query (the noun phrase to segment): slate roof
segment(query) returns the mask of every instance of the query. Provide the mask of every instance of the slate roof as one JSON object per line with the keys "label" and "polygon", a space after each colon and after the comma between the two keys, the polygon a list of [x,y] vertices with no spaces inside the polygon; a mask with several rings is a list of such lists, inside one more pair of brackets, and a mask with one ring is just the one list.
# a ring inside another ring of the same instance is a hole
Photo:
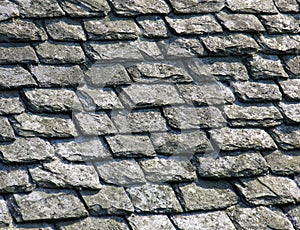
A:
{"label": "slate roof", "polygon": [[155,229],[159,230],[250,229],[300,229],[300,55],[300,27],[299,0],[127,0],[1,0],[0,8],[0,229],[90,230],[138,230]]}

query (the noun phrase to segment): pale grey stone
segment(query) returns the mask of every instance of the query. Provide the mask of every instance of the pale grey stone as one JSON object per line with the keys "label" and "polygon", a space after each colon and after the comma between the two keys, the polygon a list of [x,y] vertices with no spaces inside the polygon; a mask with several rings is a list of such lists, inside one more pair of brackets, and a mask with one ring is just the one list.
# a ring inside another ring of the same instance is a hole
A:
{"label": "pale grey stone", "polygon": [[270,132],[272,136],[276,142],[282,149],[287,150],[291,150],[300,148],[300,130],[298,127],[288,126],[280,126],[271,130],[271,132]]}
{"label": "pale grey stone", "polygon": [[5,92],[5,91],[0,93],[0,115],[21,114],[25,110],[17,92]]}
{"label": "pale grey stone", "polygon": [[36,83],[34,79],[28,71],[23,68],[19,66],[1,66],[0,69],[0,89],[9,89],[23,87],[27,87],[34,86],[37,84]]}
{"label": "pale grey stone", "polygon": [[27,229],[34,230],[53,230],[53,226],[52,228],[49,224],[40,223],[42,224],[14,224],[14,223],[9,226],[8,226],[3,230],[29,230]]}
{"label": "pale grey stone", "polygon": [[0,200],[0,227],[2,228],[6,227],[12,222],[12,218],[11,217],[5,201],[1,195]]}
{"label": "pale grey stone", "polygon": [[253,13],[276,13],[278,12],[273,1],[271,0],[266,0],[262,2],[259,0],[246,0],[242,2],[241,2],[237,0],[227,0],[226,2],[229,9],[233,11],[234,12]]}
{"label": "pale grey stone", "polygon": [[1,43],[0,46],[0,64],[24,64],[37,63],[38,59],[34,50],[31,46],[24,44],[20,44],[16,43],[12,44],[12,43],[7,44],[5,43]]}
{"label": "pale grey stone", "polygon": [[292,205],[294,206],[285,207],[284,209],[290,220],[293,224],[296,230],[299,230],[300,228],[300,206],[298,205]]}
{"label": "pale grey stone", "polygon": [[285,98],[289,101],[296,101],[300,100],[300,79],[289,79],[291,80],[281,81],[279,83],[281,88],[282,88],[284,95]]}
{"label": "pale grey stone", "polygon": [[15,137],[14,132],[7,118],[5,117],[0,117],[0,141],[11,141],[15,140]]}
{"label": "pale grey stone", "polygon": [[276,5],[280,12],[291,12],[295,13],[299,12],[299,5],[296,0],[274,0],[275,5]]}
{"label": "pale grey stone", "polygon": [[171,4],[174,9],[175,12],[178,13],[208,13],[219,12],[224,6],[224,1],[222,0],[208,0],[204,1],[200,0],[170,0]]}
{"label": "pale grey stone", "polygon": [[290,78],[300,78],[300,56],[288,55],[290,56],[284,56],[283,59],[286,65],[286,69],[291,73],[290,76]]}
{"label": "pale grey stone", "polygon": [[175,228],[172,224],[172,223],[168,217],[169,216],[163,215],[146,215],[148,216],[140,215],[132,214],[132,215],[128,217],[128,220],[130,225],[133,230],[151,230],[154,228],[157,230],[175,230]]}
{"label": "pale grey stone", "polygon": [[281,102],[280,101],[279,105],[284,115],[286,123],[289,124],[291,124],[300,123],[300,104],[293,104],[289,103],[289,104]]}
{"label": "pale grey stone", "polygon": [[0,11],[0,21],[6,20],[12,18],[19,16],[19,9],[17,5],[9,0],[4,0],[1,2]]}
{"label": "pale grey stone", "polygon": [[143,36],[147,37],[148,38],[164,38],[169,37],[169,34],[165,23],[163,19],[159,16],[141,16],[137,18],[137,21],[140,27],[142,28],[143,32]]}
{"label": "pale grey stone", "polygon": [[262,22],[265,26],[269,34],[284,33],[296,33],[300,32],[300,28],[299,23],[296,19],[296,18],[290,15],[278,14],[274,15],[265,15],[261,16],[262,20]]}

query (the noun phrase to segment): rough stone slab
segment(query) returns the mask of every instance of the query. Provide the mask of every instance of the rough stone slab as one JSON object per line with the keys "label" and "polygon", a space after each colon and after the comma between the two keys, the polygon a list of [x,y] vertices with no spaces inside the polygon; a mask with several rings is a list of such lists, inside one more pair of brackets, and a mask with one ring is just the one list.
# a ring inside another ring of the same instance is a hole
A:
{"label": "rough stone slab", "polygon": [[107,159],[111,157],[111,155],[103,141],[97,137],[93,137],[91,138],[78,138],[74,140],[70,141],[57,141],[53,143],[53,146],[55,150],[56,155],[57,154],[64,159],[68,160],[69,161],[79,161],[77,162],[85,161]]}
{"label": "rough stone slab", "polygon": [[125,190],[129,193],[129,195],[137,213],[146,212],[157,213],[161,213],[165,214],[167,213],[182,212],[182,209],[171,186],[167,185],[146,184],[139,187],[131,187]]}
{"label": "rough stone slab", "polygon": [[232,222],[231,222],[229,218],[224,211],[216,211],[212,212],[192,214],[176,215],[171,217],[171,218],[175,224],[179,229],[192,230],[202,230],[219,229],[234,230],[236,229]]}
{"label": "rough stone slab", "polygon": [[222,25],[230,31],[250,32],[265,31],[265,29],[261,23],[255,15],[247,14],[229,14],[222,12],[218,14],[217,13],[217,17],[220,21]]}
{"label": "rough stone slab", "polygon": [[114,12],[118,15],[127,16],[132,16],[146,14],[168,14],[170,11],[170,9],[166,2],[162,0],[155,1],[153,0],[132,0],[134,1],[128,0],[112,0],[113,8]]}
{"label": "rough stone slab", "polygon": [[149,137],[144,135],[116,135],[114,136],[106,136],[105,138],[107,141],[115,157],[150,157],[155,155],[156,154],[153,146]]}
{"label": "rough stone slab", "polygon": [[112,114],[112,119],[114,122],[120,133],[127,133],[131,132],[136,133],[150,132],[159,131],[166,131],[167,129],[166,122],[162,115],[159,111],[156,110],[152,111],[142,110],[138,111],[127,112],[127,111],[116,112],[116,114]]}
{"label": "rough stone slab", "polygon": [[300,123],[300,104],[296,104],[286,103],[281,102],[280,101],[279,106],[284,114],[285,120],[287,124],[291,124]]}
{"label": "rough stone slab", "polygon": [[300,78],[300,56],[289,55],[287,56],[283,56],[283,59],[286,65],[285,66],[287,70],[291,73],[290,76],[290,78]]}
{"label": "rough stone slab", "polygon": [[70,16],[73,17],[86,17],[103,16],[107,14],[110,10],[108,3],[104,0],[65,0],[61,2],[62,9]]}
{"label": "rough stone slab", "polygon": [[290,206],[286,208],[284,208],[284,210],[288,216],[290,220],[293,224],[296,230],[299,230],[300,228],[300,207],[299,205],[293,206],[295,205],[291,206]]}
{"label": "rough stone slab", "polygon": [[94,20],[89,20],[84,22],[84,27],[87,33],[89,41],[90,40],[118,40],[137,39],[139,34],[137,25],[135,24],[134,20],[130,19],[111,19],[107,18]]}
{"label": "rough stone slab", "polygon": [[[25,110],[19,96],[18,92],[5,92],[5,91],[0,93],[0,115],[4,115],[19,114],[23,112]],[[0,78],[1,80],[1,76]],[[1,89],[1,85],[0,87]]]}
{"label": "rough stone slab", "polygon": [[210,34],[215,33],[222,32],[222,28],[221,26],[212,15],[200,15],[198,16],[170,16],[166,17],[166,20],[170,27],[174,30],[176,34],[181,35],[193,35]]}
{"label": "rough stone slab", "polygon": [[281,88],[282,88],[284,95],[285,98],[289,101],[299,101],[300,99],[300,79],[289,79],[291,80],[281,81],[279,83]]}
{"label": "rough stone slab", "polygon": [[271,134],[274,139],[276,142],[282,149],[287,150],[291,150],[300,148],[300,130],[298,127],[288,126],[279,126],[281,127],[277,127],[271,130]]}
{"label": "rough stone slab", "polygon": [[12,143],[7,144],[3,145],[0,145],[1,160],[6,163],[33,163],[43,161],[47,161],[53,158],[54,154],[54,150],[50,143],[42,139],[38,138],[16,138],[16,140]]}
{"label": "rough stone slab", "polygon": [[261,150],[266,149],[275,149],[276,145],[274,141],[266,131],[259,129],[233,129],[225,127],[226,128],[211,130],[210,132],[212,136],[211,137],[216,141],[219,146],[221,150],[232,150],[253,149]]}
{"label": "rough stone slab", "polygon": [[269,229],[267,228],[276,229],[281,229],[292,230],[294,229],[292,225],[287,218],[281,211],[274,209],[273,210],[263,206],[252,208],[244,206],[238,205],[227,209],[226,212],[230,218],[235,224],[238,229]]}
{"label": "rough stone slab", "polygon": [[267,30],[269,34],[286,33],[296,33],[300,32],[300,27],[298,22],[295,17],[294,17],[290,15],[278,14],[276,15],[265,15],[261,16],[262,23],[263,23]]}
{"label": "rough stone slab", "polygon": [[273,1],[271,0],[266,0],[263,2],[262,2],[259,0],[246,0],[242,2],[241,2],[237,0],[227,0],[226,2],[229,9],[234,12],[249,13],[276,13],[278,12]]}
{"label": "rough stone slab", "polygon": [[[53,40],[62,41],[86,41],[86,36],[81,25],[79,21],[68,19],[53,19],[45,22],[46,29],[50,36]],[[62,2],[67,2],[65,1],[64,1]]]}
{"label": "rough stone slab", "polygon": [[298,13],[299,11],[299,5],[296,0],[274,0],[275,5],[276,5],[280,12],[283,12],[288,13],[286,12]]}
{"label": "rough stone slab", "polygon": [[7,118],[5,117],[0,117],[0,141],[11,141],[15,140],[15,137],[14,132]]}
{"label": "rough stone slab", "polygon": [[12,222],[12,218],[11,217],[5,201],[1,195],[0,200],[0,214],[1,212],[0,219],[0,227],[2,228],[6,227]]}
{"label": "rough stone slab", "polygon": [[244,153],[236,153],[228,155],[221,155],[217,157],[210,155],[197,156],[197,160],[199,164],[197,166],[197,170],[198,174],[202,177],[213,178],[218,178],[216,179],[222,178],[241,177],[245,177],[258,175],[262,175],[268,171],[268,165],[264,158],[257,152],[246,152]]}
{"label": "rough stone slab", "polygon": [[63,219],[85,217],[88,213],[74,191],[70,190],[37,190],[27,194],[16,194],[12,195],[11,200],[14,208],[17,214],[15,217],[17,222],[30,221],[34,221]]}
{"label": "rough stone slab", "polygon": [[14,224],[14,223],[9,226],[8,226],[3,230],[29,230],[27,229],[34,230],[53,230],[53,226],[52,228],[49,224],[40,223],[42,224]]}
{"label": "rough stone slab", "polygon": [[14,121],[13,126],[16,132],[20,135],[26,137],[51,137],[71,137],[78,136],[74,126],[72,122],[68,117],[62,116],[52,116],[52,117],[41,115],[35,115],[27,113],[22,113],[22,114],[14,116]]}
{"label": "rough stone slab", "polygon": [[250,106],[230,105],[226,105],[224,108],[224,112],[226,115],[230,126],[261,127],[266,127],[280,125],[282,122],[283,118],[280,112],[276,107],[272,105],[266,106]]}
{"label": "rough stone slab", "polygon": [[30,46],[26,44],[12,43],[7,44],[5,43],[0,43],[0,64],[26,64],[37,63],[38,59],[33,48]]}
{"label": "rough stone slab", "polygon": [[63,87],[68,86],[76,86],[82,84],[84,75],[83,76],[83,72],[78,65],[68,66],[45,65],[39,65],[37,66],[31,66],[30,69],[32,73],[35,77],[39,85],[39,86],[46,87],[59,86]]}
{"label": "rough stone slab", "polygon": [[165,23],[161,16],[153,16],[149,15],[151,16],[141,16],[137,18],[137,22],[140,27],[142,28],[143,32],[143,36],[147,37],[148,38],[164,38],[169,37],[169,34]]}
{"label": "rough stone slab", "polygon": [[255,40],[250,36],[245,34],[243,34],[237,33],[239,34],[225,35],[221,35],[209,36],[201,38],[205,46],[212,54],[225,55],[234,55],[247,54],[255,52],[259,50],[259,47]]}
{"label": "rough stone slab", "polygon": [[82,113],[77,113],[73,115],[74,120],[82,134],[85,135],[91,136],[107,134],[112,134],[117,132],[117,131],[114,125],[106,113],[90,113],[80,112]]}
{"label": "rough stone slab", "polygon": [[173,8],[176,13],[208,13],[219,12],[224,6],[224,1],[222,0],[209,0],[205,1],[199,0],[170,0],[170,2]]}
{"label": "rough stone slab", "polygon": [[4,0],[1,2],[0,11],[0,21],[2,21],[19,16],[19,9],[17,5],[9,0]]}
{"label": "rough stone slab", "polygon": [[83,197],[84,201],[88,207],[89,211],[92,215],[115,215],[113,214],[120,215],[130,213],[134,211],[134,208],[132,204],[123,187],[119,187],[107,185],[101,187],[99,191],[91,191],[86,190],[80,191],[81,196]]}
{"label": "rough stone slab", "polygon": [[141,184],[145,183],[144,173],[138,164],[134,159],[131,159],[127,160],[112,160],[108,161],[96,162],[95,164],[99,173],[100,177],[107,183],[113,184],[121,186],[129,186]]}
{"label": "rough stone slab", "polygon": [[276,150],[264,156],[270,167],[272,172],[275,174],[282,175],[287,175],[300,173],[300,163],[299,165],[300,160],[300,156],[298,151],[291,151],[285,152]]}
{"label": "rough stone slab", "polygon": [[23,68],[19,66],[1,66],[0,69],[0,89],[10,89],[22,87],[34,86],[37,84],[36,83],[31,75],[28,71]]}
{"label": "rough stone slab", "polygon": [[281,177],[269,175],[255,178],[244,178],[237,181],[234,184],[249,203],[255,205],[263,205],[267,206],[268,205],[283,204],[299,202],[300,196],[300,190],[297,185],[294,181],[286,177]]}
{"label": "rough stone slab", "polygon": [[156,157],[156,158],[141,160],[139,163],[144,173],[147,180],[154,183],[173,182],[192,181],[197,178],[196,172],[194,167],[191,163],[188,158],[184,157]]}
{"label": "rough stone slab", "polygon": [[36,50],[38,55],[41,62],[41,63],[50,64],[79,64],[84,62],[85,60],[85,56],[83,51],[80,45],[75,43],[62,43],[56,42],[58,43],[49,42],[47,41],[36,46]]}
{"label": "rough stone slab", "polygon": [[244,101],[245,102],[263,102],[276,101],[281,100],[282,96],[278,86],[274,83],[274,84],[270,83],[250,82],[237,82],[232,85],[234,91],[240,100]]}
{"label": "rough stone slab", "polygon": [[169,216],[163,215],[150,215],[144,216],[146,215],[139,215],[133,214],[127,218],[132,229],[135,230],[150,230],[154,229],[159,230],[175,230],[175,228],[172,224],[172,223],[168,217]]}

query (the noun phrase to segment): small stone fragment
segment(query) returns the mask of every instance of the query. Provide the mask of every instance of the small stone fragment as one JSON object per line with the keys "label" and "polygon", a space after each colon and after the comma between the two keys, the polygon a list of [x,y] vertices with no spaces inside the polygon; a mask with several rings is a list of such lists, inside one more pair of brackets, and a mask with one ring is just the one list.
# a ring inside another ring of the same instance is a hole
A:
{"label": "small stone fragment", "polygon": [[1,1],[0,12],[0,21],[2,21],[19,16],[19,9],[17,5],[9,0],[3,0]]}
{"label": "small stone fragment", "polygon": [[154,228],[154,229],[159,230],[175,230],[175,228],[169,218],[165,215],[150,215],[144,216],[146,215],[140,215],[132,214],[132,215],[128,217],[128,219],[129,223],[133,230],[142,230],[140,229],[146,230],[150,230]]}
{"label": "small stone fragment", "polygon": [[265,15],[261,16],[262,20],[262,22],[265,26],[269,34],[286,33],[296,33],[300,32],[300,27],[298,22],[295,17],[291,16],[292,15],[277,14],[275,15]]}
{"label": "small stone fragment", "polygon": [[300,123],[300,104],[293,104],[289,103],[289,104],[281,102],[280,101],[279,105],[284,115],[286,123],[289,124],[291,124]]}
{"label": "small stone fragment", "polygon": [[266,0],[262,2],[259,0],[246,0],[242,2],[241,2],[237,0],[227,0],[226,2],[229,9],[234,12],[249,13],[276,13],[278,12],[272,0]]}
{"label": "small stone fragment", "polygon": [[290,76],[290,78],[300,78],[300,56],[288,55],[289,56],[284,56],[283,59],[286,65],[287,70],[291,73]]}
{"label": "small stone fragment", "polygon": [[10,89],[22,87],[26,87],[35,86],[36,84],[33,78],[29,72],[23,68],[19,66],[1,66],[0,69],[0,89]]}
{"label": "small stone fragment", "polygon": [[5,43],[1,43],[0,46],[0,64],[26,64],[37,63],[38,59],[33,48],[30,46],[25,44],[21,44],[15,43],[14,44],[10,43],[9,44]]}
{"label": "small stone fragment", "polygon": [[15,137],[14,132],[7,118],[5,117],[0,117],[0,141],[11,141],[15,140]]}
{"label": "small stone fragment", "polygon": [[204,1],[200,0],[170,0],[171,3],[173,8],[176,13],[208,13],[219,12],[224,6],[224,1],[222,0],[208,0]]}
{"label": "small stone fragment", "polygon": [[12,222],[12,218],[11,217],[5,201],[1,195],[0,200],[0,214],[1,212],[0,219],[0,227],[6,227]]}
{"label": "small stone fragment", "polygon": [[290,206],[286,208],[284,208],[284,209],[290,220],[293,224],[296,230],[300,229],[300,206],[298,205],[293,205],[291,206]]}
{"label": "small stone fragment", "polygon": [[286,12],[284,13],[289,12],[298,13],[299,11],[299,6],[296,0],[274,0],[275,5],[276,5],[280,12]]}
{"label": "small stone fragment", "polygon": [[19,114],[23,112],[25,110],[17,92],[5,92],[5,91],[0,93],[0,115],[4,115]]}
{"label": "small stone fragment", "polygon": [[282,149],[287,150],[291,150],[300,148],[300,130],[298,127],[288,126],[280,126],[271,130],[271,132],[270,132],[272,136],[276,142]]}
{"label": "small stone fragment", "polygon": [[163,19],[159,16],[141,16],[137,18],[137,21],[140,27],[142,28],[143,32],[143,36],[147,37],[148,38],[164,38],[169,37],[168,31],[165,23]]}
{"label": "small stone fragment", "polygon": [[299,101],[300,99],[300,79],[289,79],[291,80],[281,81],[279,83],[281,88],[282,88],[284,95],[285,98],[289,101]]}

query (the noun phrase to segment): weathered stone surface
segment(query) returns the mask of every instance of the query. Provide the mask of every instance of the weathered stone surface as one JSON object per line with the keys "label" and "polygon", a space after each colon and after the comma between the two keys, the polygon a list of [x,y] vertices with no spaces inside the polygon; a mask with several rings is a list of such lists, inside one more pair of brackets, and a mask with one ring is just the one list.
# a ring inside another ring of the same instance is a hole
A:
{"label": "weathered stone surface", "polygon": [[53,116],[51,117],[43,115],[35,115],[27,113],[22,113],[22,114],[14,116],[15,120],[13,124],[15,131],[20,135],[26,137],[71,137],[78,136],[74,126],[72,122],[68,117],[62,116]]}
{"label": "weathered stone surface", "polygon": [[229,218],[224,211],[213,211],[215,212],[202,213],[192,214],[176,215],[171,217],[176,226],[180,229],[191,230],[200,230],[219,229],[234,230],[236,229],[232,222],[231,222]]}
{"label": "weathered stone surface", "polygon": [[224,1],[220,0],[210,0],[206,1],[198,0],[187,0],[189,1],[183,0],[170,0],[171,3],[173,8],[176,13],[208,13],[219,12],[224,6]]}
{"label": "weathered stone surface", "polygon": [[300,190],[297,185],[294,181],[286,177],[280,177],[276,176],[266,175],[266,176],[254,178],[247,178],[241,179],[235,183],[235,185],[249,203],[255,205],[264,205],[283,204],[299,202],[300,196]]}
{"label": "weathered stone surface", "polygon": [[110,10],[108,3],[104,0],[64,0],[60,3],[63,9],[66,13],[72,17],[85,17],[102,16],[106,15]]}
{"label": "weathered stone surface", "polygon": [[27,229],[34,230],[53,230],[53,226],[52,228],[49,224],[40,223],[42,224],[14,224],[14,223],[4,229],[7,230],[29,230]]}
{"label": "weathered stone surface", "polygon": [[50,159],[54,156],[54,150],[50,143],[39,138],[17,138],[13,143],[2,145],[0,145],[1,160],[6,163],[32,163],[42,161],[46,161]]}
{"label": "weathered stone surface", "polygon": [[[7,92],[3,91],[5,92],[0,92],[0,115],[21,114],[19,113],[21,113],[25,110],[17,92]],[[1,76],[0,78],[1,80]],[[0,87],[1,89],[1,85]]]}
{"label": "weathered stone surface", "polygon": [[253,32],[261,31],[265,31],[264,27],[263,26],[255,15],[247,14],[229,14],[222,12],[218,14],[217,13],[217,18],[220,20],[221,24],[225,27],[230,31]]}
{"label": "weathered stone surface", "polygon": [[19,9],[17,5],[9,0],[4,0],[1,2],[0,11],[0,21],[6,20],[14,17],[19,16]]}
{"label": "weathered stone surface", "polygon": [[261,16],[262,20],[262,22],[265,26],[269,34],[284,33],[296,33],[300,32],[300,29],[299,24],[295,17],[294,17],[290,15],[278,14],[276,15],[265,15]]}
{"label": "weathered stone surface", "polygon": [[248,126],[259,127],[266,127],[280,125],[282,122],[283,118],[280,112],[276,107],[272,105],[266,106],[248,106],[230,105],[226,105],[224,108],[224,112],[226,115],[230,126],[243,126],[250,127]]}
{"label": "weathered stone surface", "polygon": [[259,0],[246,0],[242,2],[242,3],[236,0],[227,0],[227,2],[226,2],[229,9],[234,12],[253,13],[276,13],[278,12],[272,0],[266,0],[263,2],[262,2]]}
{"label": "weathered stone surface", "polygon": [[201,38],[205,46],[208,50],[214,54],[223,55],[238,55],[248,53],[246,54],[251,53],[256,51],[260,48],[256,42],[253,38],[248,35],[244,34],[234,34],[230,35],[218,35],[205,37]]}
{"label": "weathered stone surface", "polygon": [[75,123],[76,123],[78,127],[82,134],[90,136],[100,135],[107,134],[112,134],[117,132],[117,131],[114,125],[106,113],[90,113],[80,112],[82,113],[78,113],[74,114]]}
{"label": "weathered stone surface", "polygon": [[67,86],[76,86],[83,83],[83,72],[78,65],[70,66],[66,66],[44,65],[39,65],[37,66],[31,66],[30,70],[35,77],[39,85],[43,87],[60,86],[64,87]]}
{"label": "weathered stone surface", "polygon": [[288,55],[289,56],[284,56],[283,59],[286,65],[287,70],[291,73],[290,76],[290,78],[300,78],[300,56]]}
{"label": "weathered stone surface", "polygon": [[231,155],[226,154],[216,157],[208,155],[198,156],[196,160],[200,163],[197,167],[197,172],[201,177],[216,178],[244,177],[265,174],[268,170],[268,165],[262,156],[257,152],[249,152],[244,153],[235,153],[229,154]]}
{"label": "weathered stone surface", "polygon": [[12,218],[11,217],[5,201],[2,196],[1,198],[0,196],[0,214],[1,212],[0,219],[0,227],[5,227],[9,225],[12,221]]}
{"label": "weathered stone surface", "polygon": [[80,193],[88,207],[91,214],[96,215],[115,215],[126,214],[134,211],[133,205],[132,205],[130,200],[124,189],[125,188],[107,185],[105,186],[101,186],[100,190],[98,191],[83,190]]}
{"label": "weathered stone surface", "polygon": [[288,126],[279,126],[281,127],[277,127],[271,130],[271,134],[274,139],[276,142],[282,149],[287,150],[291,150],[300,148],[300,130],[298,127]]}
{"label": "weathered stone surface", "polygon": [[114,136],[107,136],[105,137],[112,151],[114,156],[119,157],[137,157],[141,156],[150,157],[155,155],[155,151],[149,137],[144,135],[116,135]]}
{"label": "weathered stone surface", "polygon": [[0,117],[0,141],[13,141],[15,138],[14,132],[7,118],[5,117]]}
{"label": "weathered stone surface", "polygon": [[139,161],[140,165],[143,170],[146,179],[151,182],[158,183],[167,182],[190,181],[194,180],[197,178],[195,170],[188,158],[184,157],[168,157],[170,158],[162,157],[158,157],[151,159],[147,159]]}
{"label": "weathered stone surface", "polygon": [[0,46],[0,64],[22,64],[37,63],[38,59],[34,51],[34,50],[31,46],[24,44],[20,44],[16,43],[12,44],[1,43]]}
{"label": "weathered stone surface", "polygon": [[285,98],[289,101],[296,101],[300,100],[300,79],[290,79],[292,80],[280,81],[279,83],[281,88],[282,88],[284,95]]}
{"label": "weathered stone surface", "polygon": [[139,34],[138,35],[138,30],[137,26],[133,20],[131,19],[111,19],[107,17],[108,18],[93,20],[89,20],[84,22],[84,26],[88,36],[89,40],[118,40],[137,39]]}
{"label": "weathered stone surface", "polygon": [[121,186],[129,186],[134,185],[141,184],[145,183],[145,180],[144,175],[142,170],[138,164],[134,159],[130,160],[114,160],[98,162],[97,161],[96,166],[100,176],[105,182]]}
{"label": "weathered stone surface", "polygon": [[200,15],[198,16],[170,16],[166,17],[166,20],[170,27],[174,30],[176,34],[181,35],[193,35],[210,34],[215,33],[222,32],[222,28],[220,25],[212,15]]}
{"label": "weathered stone surface", "polygon": [[75,43],[59,43],[45,42],[36,46],[36,50],[40,60],[42,63],[51,64],[76,64],[83,63],[85,60],[85,56],[83,51],[80,45]]}
{"label": "weathered stone surface", "polygon": [[139,187],[131,187],[125,190],[129,193],[132,202],[135,208],[135,211],[139,213],[141,212],[164,213],[168,213],[181,212],[182,209],[171,186],[167,185],[162,185],[146,184]]}
{"label": "weathered stone surface", "polygon": [[165,23],[163,19],[159,16],[141,16],[137,18],[137,21],[140,27],[142,28],[143,32],[143,36],[144,36],[148,38],[165,38],[169,36],[167,28]]}
{"label": "weathered stone surface", "polygon": [[230,150],[251,149],[255,149],[259,150],[266,149],[275,149],[276,145],[272,138],[270,137],[268,133],[263,130],[259,129],[233,129],[225,127],[226,128],[211,130],[210,132],[212,136],[211,136],[217,143],[222,150]]}
{"label": "weathered stone surface", "polygon": [[294,206],[294,205],[292,206],[288,206],[290,207],[284,208],[284,209],[288,216],[290,220],[293,224],[296,230],[300,229],[300,206],[298,205]]}
{"label": "weathered stone surface", "polygon": [[18,222],[28,221],[43,220],[48,220],[63,219],[84,217],[88,214],[84,206],[76,195],[75,191],[67,190],[37,190],[27,194],[14,194],[11,198],[15,210],[17,214],[15,217]]}
{"label": "weathered stone surface", "polygon": [[69,19],[51,19],[53,20],[49,20],[45,23],[47,31],[52,39],[54,40],[63,41],[86,41],[86,36],[80,23],[77,21]]}
{"label": "weathered stone surface", "polygon": [[166,2],[162,0],[155,1],[151,0],[150,1],[142,0],[143,1],[137,0],[132,0],[134,1],[128,0],[112,0],[113,8],[114,12],[119,15],[126,16],[131,16],[145,14],[168,14],[170,11],[170,9]]}
{"label": "weathered stone surface", "polygon": [[276,101],[281,100],[282,96],[278,86],[275,84],[264,83],[256,82],[240,82],[238,83],[233,83],[233,89],[236,94],[239,98],[241,100],[247,102],[259,102]]}
{"label": "weathered stone surface", "polygon": [[30,73],[23,68],[19,66],[1,66],[0,69],[0,89],[9,89],[22,87],[35,86],[36,84],[33,78]]}
{"label": "weathered stone surface", "polygon": [[292,12],[294,13],[299,12],[299,6],[296,0],[274,0],[275,5],[276,5],[280,12]]}
{"label": "weathered stone surface", "polygon": [[273,210],[263,206],[252,208],[244,206],[239,205],[228,208],[226,212],[228,215],[236,225],[237,229],[244,229],[242,230],[251,229],[269,229],[267,228],[292,230],[293,226],[292,225],[287,218],[281,211],[274,209]]}
{"label": "weathered stone surface", "polygon": [[289,103],[289,104],[281,102],[280,101],[279,105],[284,115],[286,123],[289,124],[291,124],[300,123],[300,104],[293,104]]}
{"label": "weathered stone surface", "polygon": [[128,217],[128,220],[130,225],[133,230],[150,230],[154,228],[154,229],[159,230],[175,230],[175,228],[172,224],[172,223],[168,217],[169,216],[163,215],[147,215],[147,216],[132,214],[132,215]]}

